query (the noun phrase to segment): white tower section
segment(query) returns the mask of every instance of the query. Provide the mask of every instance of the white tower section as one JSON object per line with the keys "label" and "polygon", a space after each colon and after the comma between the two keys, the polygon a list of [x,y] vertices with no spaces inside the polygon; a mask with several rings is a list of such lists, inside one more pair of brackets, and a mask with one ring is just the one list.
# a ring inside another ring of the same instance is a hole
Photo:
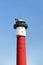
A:
{"label": "white tower section", "polygon": [[16,28],[16,35],[26,36],[26,31],[25,27],[20,27],[22,26]]}

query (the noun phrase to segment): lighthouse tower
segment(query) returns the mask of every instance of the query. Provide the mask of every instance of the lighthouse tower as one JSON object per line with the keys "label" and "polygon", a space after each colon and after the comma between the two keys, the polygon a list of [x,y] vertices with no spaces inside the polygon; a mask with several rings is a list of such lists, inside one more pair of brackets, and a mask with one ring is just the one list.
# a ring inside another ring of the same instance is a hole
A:
{"label": "lighthouse tower", "polygon": [[14,29],[16,29],[16,33],[17,41],[17,50],[16,61],[16,65],[27,65],[26,62],[26,30],[28,27],[28,26],[24,20],[22,19],[17,19],[15,24],[14,25]]}

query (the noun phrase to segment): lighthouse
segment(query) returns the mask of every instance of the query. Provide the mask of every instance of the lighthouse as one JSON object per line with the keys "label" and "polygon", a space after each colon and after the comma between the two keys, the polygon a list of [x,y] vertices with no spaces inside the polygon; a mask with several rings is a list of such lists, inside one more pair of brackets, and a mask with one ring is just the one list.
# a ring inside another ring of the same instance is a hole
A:
{"label": "lighthouse", "polygon": [[24,20],[22,19],[16,19],[16,23],[14,25],[14,29],[16,29],[16,31],[17,43],[16,56],[16,65],[27,65],[26,60],[26,30],[28,27],[28,26]]}

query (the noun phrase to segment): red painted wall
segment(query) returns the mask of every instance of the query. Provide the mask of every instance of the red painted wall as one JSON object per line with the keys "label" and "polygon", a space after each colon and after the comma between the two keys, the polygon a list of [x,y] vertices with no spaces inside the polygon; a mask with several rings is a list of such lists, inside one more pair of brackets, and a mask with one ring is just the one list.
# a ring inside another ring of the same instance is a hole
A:
{"label": "red painted wall", "polygon": [[17,36],[17,58],[16,56],[17,60],[16,58],[17,61],[16,65],[26,65],[26,41],[25,43],[26,39],[25,41],[25,36]]}

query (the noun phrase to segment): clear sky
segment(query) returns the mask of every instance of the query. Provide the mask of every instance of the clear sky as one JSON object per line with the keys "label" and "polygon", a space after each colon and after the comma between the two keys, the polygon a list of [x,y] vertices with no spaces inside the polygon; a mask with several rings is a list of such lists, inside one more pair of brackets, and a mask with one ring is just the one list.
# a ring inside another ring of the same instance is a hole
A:
{"label": "clear sky", "polygon": [[28,25],[27,35],[26,40],[26,46],[27,52],[26,50],[27,54],[26,52],[27,56],[27,65],[43,65],[43,0],[0,0],[0,65],[16,65],[16,32],[13,28],[13,24],[15,23],[15,18],[23,18],[26,22]]}

